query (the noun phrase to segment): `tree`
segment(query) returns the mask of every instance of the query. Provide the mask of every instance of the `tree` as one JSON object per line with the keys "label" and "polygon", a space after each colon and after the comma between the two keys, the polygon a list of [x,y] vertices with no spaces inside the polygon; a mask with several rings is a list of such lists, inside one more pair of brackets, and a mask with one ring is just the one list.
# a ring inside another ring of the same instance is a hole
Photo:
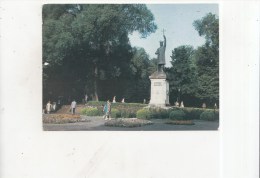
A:
{"label": "tree", "polygon": [[201,46],[196,49],[190,46],[180,46],[176,48],[172,51],[171,61],[172,67],[165,69],[169,79],[170,87],[170,97],[171,102],[175,102],[176,100],[180,100],[179,95],[181,95],[181,100],[184,101],[186,106],[192,106],[201,104],[202,101],[206,102],[212,106],[219,100],[219,24],[217,16],[210,13],[206,15],[206,16],[199,20],[194,21],[193,25],[198,32],[200,36],[204,36],[206,40],[205,44]]}
{"label": "tree", "polygon": [[147,100],[150,96],[150,84],[149,75],[151,74],[153,65],[152,61],[149,60],[149,55],[145,52],[144,48],[134,47],[132,51],[133,51],[133,57],[132,55],[130,66],[131,72],[126,83],[127,89],[125,93],[126,97],[130,101],[137,101],[142,102],[144,98],[145,99]]}
{"label": "tree", "polygon": [[113,4],[101,4],[79,5],[74,5],[48,5],[44,6],[43,11],[43,60],[50,63],[49,69],[44,70],[44,74],[49,83],[52,81],[63,81],[64,86],[66,81],[73,81],[69,86],[77,86],[88,83],[87,90],[94,93],[94,98],[98,100],[99,85],[104,85],[105,81],[111,81],[112,78],[117,79],[131,70],[126,70],[127,66],[130,62],[132,50],[129,42],[128,35],[134,31],[138,31],[141,35],[141,37],[145,37],[154,32],[157,28],[154,22],[154,18],[152,14],[145,5],[139,4]]}
{"label": "tree", "polygon": [[[200,36],[205,36],[206,42],[206,44],[213,47],[217,50],[219,49],[219,22],[218,18],[215,14],[209,13],[207,15],[200,20],[195,20],[193,24],[195,28],[198,32]],[[217,52],[216,50],[215,52]]]}
{"label": "tree", "polygon": [[195,28],[198,32],[200,36],[205,36],[206,41],[205,45],[198,47],[195,53],[198,77],[198,89],[196,95],[199,98],[206,101],[212,105],[219,100],[219,22],[217,16],[210,13],[204,17],[200,20],[196,20],[193,24]]}
{"label": "tree", "polygon": [[[172,67],[166,70],[169,79],[171,102],[175,102],[177,99],[180,103],[180,100],[184,100],[187,106],[191,103],[190,98],[195,95],[196,85],[196,68],[194,64],[194,57],[193,59],[194,50],[192,46],[179,46],[172,51],[171,61]],[[181,91],[181,98],[179,98],[180,93]]]}

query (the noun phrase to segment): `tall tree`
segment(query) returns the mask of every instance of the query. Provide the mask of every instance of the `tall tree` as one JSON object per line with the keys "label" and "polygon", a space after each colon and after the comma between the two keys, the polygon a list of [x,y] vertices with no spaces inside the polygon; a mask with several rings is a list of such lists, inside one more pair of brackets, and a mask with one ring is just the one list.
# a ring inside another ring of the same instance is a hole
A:
{"label": "tall tree", "polygon": [[199,98],[206,101],[212,105],[219,100],[219,21],[217,16],[211,13],[209,13],[204,17],[200,20],[196,20],[193,24],[195,28],[198,32],[200,36],[205,36],[206,42],[204,46],[198,47],[195,53],[196,62],[197,66],[198,78],[198,89],[196,95]]}
{"label": "tall tree", "polygon": [[145,48],[134,47],[133,50],[133,56],[132,56],[130,65],[131,73],[129,76],[129,81],[128,79],[126,86],[127,84],[126,97],[127,97],[129,101],[137,101],[142,102],[144,98],[145,99],[147,100],[150,96],[150,83],[149,76],[151,73],[153,65],[152,61],[149,60],[149,56],[144,49]]}
{"label": "tall tree", "polygon": [[[51,64],[52,68],[44,71],[48,71],[55,70],[52,74],[56,74],[57,70],[64,71],[56,75],[67,74],[69,80],[81,83],[85,80],[94,82],[87,88],[94,93],[94,98],[98,101],[98,85],[102,85],[103,80],[123,75],[126,64],[130,62],[131,57],[131,47],[129,43],[128,35],[134,31],[140,32],[141,36],[145,37],[154,32],[157,28],[154,22],[153,14],[147,9],[146,5],[138,4],[91,4],[87,5],[50,5],[43,9],[43,59]],[[75,86],[78,84],[74,82]]]}
{"label": "tall tree", "polygon": [[194,64],[194,57],[193,59],[194,50],[192,46],[179,46],[172,51],[171,61],[172,67],[166,70],[168,74],[170,85],[171,98],[170,98],[172,103],[173,102],[177,100],[180,102],[180,100],[184,101],[188,106],[190,103],[190,98],[195,94],[196,84],[196,68]]}

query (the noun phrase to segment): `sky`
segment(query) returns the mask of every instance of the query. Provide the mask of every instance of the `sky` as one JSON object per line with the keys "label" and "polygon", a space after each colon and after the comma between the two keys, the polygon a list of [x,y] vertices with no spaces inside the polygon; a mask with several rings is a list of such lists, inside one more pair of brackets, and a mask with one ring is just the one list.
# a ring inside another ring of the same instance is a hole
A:
{"label": "sky", "polygon": [[200,36],[192,24],[195,20],[202,19],[206,14],[210,12],[214,14],[219,15],[218,6],[217,4],[147,4],[148,9],[153,13],[158,29],[153,33],[146,38],[141,38],[141,36],[138,32],[134,32],[133,34],[129,36],[131,45],[139,47],[143,47],[149,55],[150,59],[158,57],[155,54],[156,50],[160,47],[159,41],[163,41],[163,36],[162,29],[165,29],[166,43],[167,44],[165,54],[166,66],[169,67],[171,66],[170,59],[171,61],[172,50],[177,47],[183,45],[190,45],[195,48],[204,44],[205,42],[205,38]]}

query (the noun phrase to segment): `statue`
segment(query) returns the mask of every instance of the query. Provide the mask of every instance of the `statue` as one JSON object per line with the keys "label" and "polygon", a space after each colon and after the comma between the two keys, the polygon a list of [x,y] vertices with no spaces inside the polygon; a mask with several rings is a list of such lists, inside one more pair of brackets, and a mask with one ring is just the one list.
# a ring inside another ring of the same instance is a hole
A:
{"label": "statue", "polygon": [[150,106],[161,107],[165,107],[165,106],[170,104],[169,101],[169,82],[168,82],[166,73],[164,72],[165,60],[166,39],[164,32],[165,31],[164,28],[162,32],[163,32],[164,42],[160,40],[160,46],[157,50],[155,54],[157,55],[157,70],[149,76],[151,83],[151,94],[149,104]]}
{"label": "statue", "polygon": [[166,38],[164,34],[164,29],[163,32],[164,42],[162,41],[160,41],[160,46],[157,50],[155,54],[159,57],[156,58],[158,59],[157,68],[158,66],[157,71],[159,72],[163,72],[163,70],[165,63],[165,56],[166,42]]}

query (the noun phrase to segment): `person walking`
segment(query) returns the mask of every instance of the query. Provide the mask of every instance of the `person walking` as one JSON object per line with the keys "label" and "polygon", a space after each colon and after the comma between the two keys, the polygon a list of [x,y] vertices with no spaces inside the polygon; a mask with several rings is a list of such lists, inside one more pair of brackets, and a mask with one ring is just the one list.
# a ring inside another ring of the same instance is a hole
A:
{"label": "person walking", "polygon": [[116,96],[114,96],[113,99],[113,103],[116,103]]}
{"label": "person walking", "polygon": [[75,100],[73,100],[71,104],[71,110],[72,114],[75,114],[76,104],[77,104]]}
{"label": "person walking", "polygon": [[88,99],[88,95],[86,93],[85,98],[85,106],[87,103]]}
{"label": "person walking", "polygon": [[180,107],[183,108],[184,108],[184,104],[182,100],[181,103]]}
{"label": "person walking", "polygon": [[48,114],[50,114],[52,108],[51,101],[49,101],[46,106],[47,115]]}
{"label": "person walking", "polygon": [[105,116],[104,115],[105,120],[111,120],[110,116],[111,108],[111,104],[109,100],[108,100],[106,104],[104,105],[104,109],[103,109]]}
{"label": "person walking", "polygon": [[57,107],[56,106],[56,102],[53,102],[52,108],[52,112],[53,110],[55,112]]}
{"label": "person walking", "polygon": [[205,101],[202,105],[202,108],[205,109],[206,109],[206,105]]}

